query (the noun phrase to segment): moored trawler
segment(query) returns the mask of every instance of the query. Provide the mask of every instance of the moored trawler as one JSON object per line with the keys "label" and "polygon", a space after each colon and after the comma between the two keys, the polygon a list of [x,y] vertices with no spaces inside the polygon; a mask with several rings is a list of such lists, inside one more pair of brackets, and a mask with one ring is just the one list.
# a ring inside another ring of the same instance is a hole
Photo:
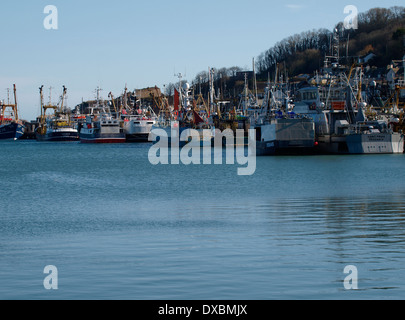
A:
{"label": "moored trawler", "polygon": [[[19,119],[18,116],[17,100],[16,93],[16,86],[14,83],[14,104],[0,102],[0,108],[1,112],[0,119],[0,140],[17,140],[23,136],[25,127]],[[11,108],[11,111],[9,115],[6,115],[6,111]]]}
{"label": "moored trawler", "polygon": [[338,101],[330,101],[327,105],[322,101],[318,87],[305,87],[296,92],[293,111],[297,114],[313,119],[315,126],[316,139],[318,143],[318,149],[320,153],[348,153],[348,150],[346,140],[346,129],[350,126],[348,113],[346,109],[346,102],[339,96]]}
{"label": "moored trawler", "polygon": [[[332,88],[328,89],[329,95],[325,102],[321,101],[319,90],[317,87],[312,87],[304,88],[298,91],[296,97],[297,98],[294,110],[297,113],[314,119],[316,126],[316,134],[319,145],[319,150],[323,153],[352,154],[384,154],[403,153],[404,147],[404,137],[402,133],[394,132],[390,129],[387,120],[368,120],[365,114],[366,103],[357,100],[350,83],[347,82],[340,87],[335,88],[336,93],[331,95]],[[332,100],[330,96],[339,97],[338,100]]]}
{"label": "moored trawler", "polygon": [[156,120],[151,118],[147,118],[135,116],[124,116],[124,129],[127,141],[130,142],[148,142],[149,135],[153,126],[156,122]]}
{"label": "moored trawler", "polygon": [[315,125],[312,119],[291,116],[291,117],[278,118],[271,119],[267,122],[261,125],[256,126],[257,154],[258,156],[271,155],[296,154],[308,154],[316,152]]}
{"label": "moored trawler", "polygon": [[[149,138],[150,143],[156,141],[160,138],[155,134],[158,130],[165,133],[165,137],[169,138],[169,146],[172,140],[178,140],[179,146],[183,147],[186,145],[190,147],[204,147],[212,146],[213,140],[215,136],[215,128],[210,122],[206,114],[204,116],[197,106],[196,102],[191,94],[190,86],[187,82],[182,85],[180,80],[179,87],[175,89],[174,110],[161,110],[159,117],[157,117],[156,122],[152,127]],[[181,79],[181,75],[179,75],[179,79]]]}
{"label": "moored trawler", "polygon": [[[127,143],[128,142],[148,142],[149,135],[153,127],[156,123],[157,117],[151,107],[143,108],[141,99],[137,100],[133,103],[130,104],[127,102],[132,100],[128,96],[128,91],[126,85],[121,102],[121,106],[117,109],[113,94],[110,91],[109,96],[111,100],[110,104],[114,107],[116,117],[123,122],[123,127]],[[140,102],[138,106],[136,106],[136,102]]]}
{"label": "moored trawler", "polygon": [[64,142],[73,141],[79,141],[79,135],[77,130],[69,125],[66,120],[60,119],[54,119],[48,121],[46,126],[38,128],[36,132],[36,137],[37,141],[57,142],[66,141]]}
{"label": "moored trawler", "polygon": [[86,117],[86,121],[83,128],[80,131],[80,141],[83,143],[125,143],[126,140],[121,120],[113,119],[110,115],[106,114],[105,115],[95,116],[90,115]]}
{"label": "moored trawler", "polygon": [[390,154],[403,153],[404,149],[404,135],[400,133],[396,133],[389,129],[384,121],[375,121],[373,122],[370,121],[362,123],[358,123],[352,128],[351,132],[347,135],[346,140],[349,152],[352,154]]}
{"label": "moored trawler", "polygon": [[[68,141],[79,141],[79,135],[78,131],[72,123],[70,117],[69,113],[64,111],[64,103],[67,90],[65,86],[63,88],[63,93],[61,99],[60,106],[52,105],[51,100],[48,105],[44,105],[43,100],[43,86],[40,87],[41,109],[40,125],[36,131],[36,137],[37,141],[55,142]],[[54,110],[54,114],[50,116],[47,116],[46,113],[48,109]]]}
{"label": "moored trawler", "polygon": [[256,137],[257,155],[262,156],[269,155],[292,154],[310,154],[316,152],[317,146],[315,132],[315,123],[312,118],[298,115],[293,112],[289,112],[290,108],[288,94],[284,102],[275,100],[274,88],[266,87],[266,95],[262,106],[257,116],[253,121],[253,125],[256,130]]}
{"label": "moored trawler", "polygon": [[124,122],[123,126],[126,137],[127,142],[148,142],[149,136],[153,126],[156,124],[157,118],[153,115],[153,111],[147,111],[142,109],[138,109],[137,114],[126,114],[125,112],[121,116]]}
{"label": "moored trawler", "polygon": [[104,106],[100,103],[100,99],[99,94],[100,89],[98,87],[97,92],[97,102],[95,107],[91,108],[91,113],[86,116],[86,120],[83,126],[80,131],[80,141],[83,143],[125,143],[126,139],[123,127],[123,121],[119,119],[114,118],[111,114],[106,111]]}
{"label": "moored trawler", "polygon": [[24,127],[22,124],[15,122],[11,122],[9,118],[2,119],[4,118],[0,118],[0,140],[17,140],[23,136],[24,132]]}

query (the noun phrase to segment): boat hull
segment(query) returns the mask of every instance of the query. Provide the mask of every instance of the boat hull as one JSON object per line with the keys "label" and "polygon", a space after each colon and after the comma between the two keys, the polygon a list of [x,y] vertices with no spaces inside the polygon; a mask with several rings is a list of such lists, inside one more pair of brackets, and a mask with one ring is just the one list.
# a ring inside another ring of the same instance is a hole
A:
{"label": "boat hull", "polygon": [[256,128],[257,134],[256,151],[258,156],[291,154],[311,154],[316,152],[315,124],[314,124],[313,120],[304,118],[293,118],[291,119],[275,119],[272,123],[263,125]]}
{"label": "boat hull", "polygon": [[102,121],[88,122],[80,131],[80,141],[83,143],[103,143],[107,144],[118,143],[126,143],[126,137],[124,131],[122,127],[122,123],[115,119],[107,119]]}
{"label": "boat hull", "polygon": [[120,143],[124,143],[126,142],[126,138],[124,134],[82,134],[81,132],[80,137],[80,142],[83,143],[102,143],[109,144]]}
{"label": "boat hull", "polygon": [[257,156],[261,156],[284,155],[313,155],[318,153],[318,149],[315,145],[310,142],[306,145],[293,147],[291,146],[286,147],[286,146],[281,145],[276,141],[271,142],[258,142],[256,145],[256,150]]}
{"label": "boat hull", "polygon": [[126,141],[125,137],[124,139],[105,138],[99,138],[89,139],[81,138],[80,141],[81,143],[85,143],[90,144],[90,143],[97,144],[114,144],[125,143]]}
{"label": "boat hull", "polygon": [[142,118],[135,116],[128,116],[124,122],[124,130],[126,137],[127,142],[148,142],[150,132],[151,132],[153,126],[157,122],[153,119]]}
{"label": "boat hull", "polygon": [[349,154],[349,151],[347,145],[346,136],[344,135],[320,135],[316,137],[319,144],[318,146],[318,150],[320,154]]}
{"label": "boat hull", "polygon": [[126,138],[127,142],[149,142],[149,133],[142,133],[137,134],[126,134]]}
{"label": "boat hull", "polygon": [[404,152],[404,135],[397,133],[372,133],[368,134],[351,134],[346,137],[346,140],[350,155],[351,154],[398,154]]}
{"label": "boat hull", "polygon": [[17,140],[23,136],[25,127],[23,125],[16,123],[9,123],[11,124],[0,125],[0,140]]}
{"label": "boat hull", "polygon": [[[162,131],[164,134],[164,138],[167,138],[167,147],[172,147],[172,142],[176,143],[175,145],[182,149],[184,146],[191,147],[210,147],[214,145],[215,130],[214,128],[206,129],[196,129],[185,127],[177,128],[179,127],[162,127],[154,126],[152,129],[147,141],[155,143],[163,138],[157,135],[155,129]],[[194,136],[185,135],[184,132],[188,134],[194,133],[199,134]],[[185,141],[181,140],[180,137],[188,139]]]}
{"label": "boat hull", "polygon": [[79,135],[77,130],[72,129],[70,130],[60,130],[48,132],[44,134],[36,133],[36,137],[37,141],[46,142],[69,142],[78,141],[79,139]]}

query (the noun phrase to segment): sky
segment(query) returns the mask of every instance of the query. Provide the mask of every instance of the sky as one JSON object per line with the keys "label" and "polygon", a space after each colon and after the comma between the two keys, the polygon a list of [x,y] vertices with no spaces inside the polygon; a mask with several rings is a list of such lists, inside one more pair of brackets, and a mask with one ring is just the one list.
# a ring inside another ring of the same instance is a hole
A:
{"label": "sky", "polygon": [[[127,85],[129,90],[158,86],[163,92],[165,84],[178,82],[176,75],[180,73],[190,82],[195,78],[196,74],[211,67],[219,68],[237,66],[252,70],[252,60],[284,38],[309,30],[324,28],[331,30],[348,16],[343,12],[346,5],[355,5],[360,13],[376,7],[404,6],[403,0],[356,0],[335,1],[326,0],[288,1],[258,0],[212,0],[196,1],[174,0],[170,1],[158,0],[139,1],[135,0],[84,0],[17,0],[0,2],[0,100],[7,99],[7,89],[16,84],[21,119],[33,120],[40,114],[39,87],[44,84],[46,101],[52,88],[52,101],[57,102],[63,86],[67,86],[67,105],[72,108],[84,100],[94,99],[96,87],[100,87],[102,97],[107,99],[109,91],[118,97]],[[46,5],[53,5],[57,10],[57,29],[46,29],[44,23],[49,20],[51,12],[43,13]]]}

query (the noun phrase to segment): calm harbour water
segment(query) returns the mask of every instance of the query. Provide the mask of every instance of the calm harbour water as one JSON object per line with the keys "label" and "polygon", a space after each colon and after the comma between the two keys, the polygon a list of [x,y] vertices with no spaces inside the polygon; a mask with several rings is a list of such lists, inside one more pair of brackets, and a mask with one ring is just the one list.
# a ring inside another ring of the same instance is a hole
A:
{"label": "calm harbour water", "polygon": [[[152,166],[147,159],[150,144],[96,145],[83,145],[79,143],[40,143],[33,141],[0,142],[0,175],[2,184],[0,202],[0,299],[81,299],[190,300],[351,299],[405,299],[405,155],[274,157],[257,158],[257,170],[253,176],[237,176],[238,165]],[[58,267],[58,290],[45,290],[43,269],[47,264]],[[348,264],[358,267],[358,290],[345,290],[343,282],[346,276],[344,269]]]}

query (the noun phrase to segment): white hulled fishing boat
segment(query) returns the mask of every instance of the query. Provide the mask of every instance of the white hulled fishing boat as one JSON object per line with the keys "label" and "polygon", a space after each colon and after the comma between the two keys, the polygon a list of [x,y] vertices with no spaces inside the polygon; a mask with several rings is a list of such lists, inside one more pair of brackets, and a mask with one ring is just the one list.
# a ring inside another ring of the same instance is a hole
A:
{"label": "white hulled fishing boat", "polygon": [[80,130],[80,141],[83,143],[125,143],[126,141],[122,120],[112,116],[111,112],[107,112],[105,106],[101,103],[99,94],[101,89],[97,88],[97,98],[96,105],[91,108],[90,114],[86,116],[86,120]]}
{"label": "white hulled fishing boat", "polygon": [[[137,101],[131,107],[128,103],[127,87],[125,89],[123,99],[123,104],[120,109],[119,113],[120,117],[123,121],[123,127],[127,142],[148,142],[150,131],[151,133],[152,128],[156,123],[157,117],[153,110],[149,107],[143,107],[141,98]],[[110,92],[111,98],[112,96]]]}

